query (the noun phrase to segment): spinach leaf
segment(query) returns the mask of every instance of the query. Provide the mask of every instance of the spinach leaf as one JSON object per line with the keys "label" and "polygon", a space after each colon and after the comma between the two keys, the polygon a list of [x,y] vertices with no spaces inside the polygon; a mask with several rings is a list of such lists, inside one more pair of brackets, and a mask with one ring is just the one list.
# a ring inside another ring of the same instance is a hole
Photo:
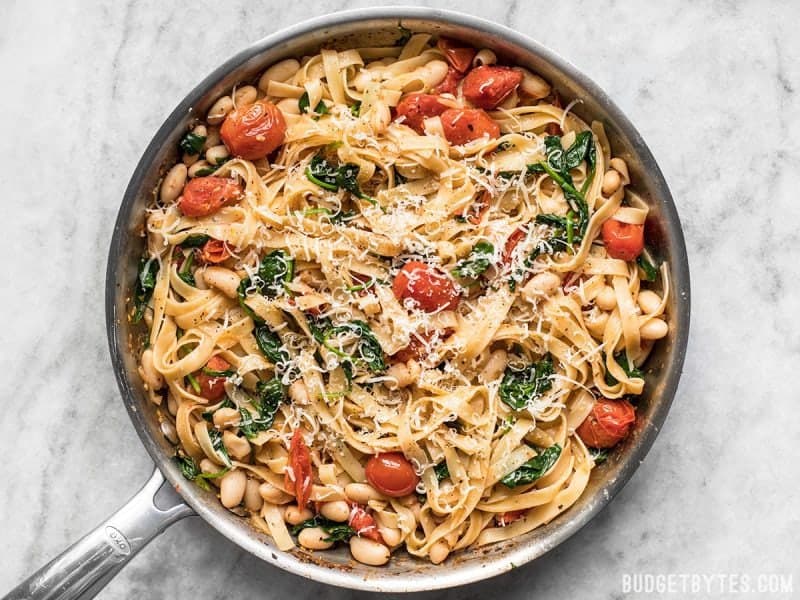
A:
{"label": "spinach leaf", "polygon": [[210,491],[210,487],[206,480],[221,477],[229,471],[228,467],[213,473],[202,473],[194,459],[190,456],[180,455],[176,455],[175,458],[179,465],[182,474],[187,480],[194,481],[205,491]]}
{"label": "spinach leaf", "polygon": [[203,234],[191,234],[180,243],[180,248],[198,248],[203,246],[211,239],[209,235]]}
{"label": "spinach leaf", "polygon": [[541,452],[515,470],[501,478],[500,482],[506,486],[511,488],[532,483],[540,478],[555,464],[561,453],[561,448],[559,444],[555,444]]}
{"label": "spinach leaf", "polygon": [[458,262],[456,266],[452,271],[455,276],[463,278],[475,279],[485,272],[493,262],[494,254],[494,246],[490,243],[486,241],[479,241],[472,249],[468,257]]}
{"label": "spinach leaf", "polygon": [[395,41],[395,46],[404,46],[409,41],[412,36],[412,31],[400,25],[398,29],[400,33],[400,37]]}
{"label": "spinach leaf", "polygon": [[[310,113],[310,100],[308,92],[304,92],[298,102],[298,105],[301,113]],[[320,100],[312,112],[318,117],[329,112],[328,108],[324,101]]]}
{"label": "spinach leaf", "polygon": [[196,378],[192,373],[188,373],[185,378],[191,386],[195,394],[199,394],[202,390],[200,385]]}
{"label": "spinach leaf", "polygon": [[649,282],[653,282],[656,280],[658,273],[657,267],[651,263],[645,258],[644,254],[640,254],[636,261],[638,265],[644,273],[643,280]]}
{"label": "spinach leaf", "polygon": [[267,324],[262,324],[255,327],[254,334],[257,344],[260,350],[272,363],[276,365],[287,362],[290,357],[286,350],[282,348],[283,344],[279,336],[269,328]]}
{"label": "spinach leaf", "polygon": [[351,163],[346,163],[337,167],[333,165],[320,154],[316,154],[312,159],[305,172],[307,178],[313,183],[329,191],[337,191],[342,188],[359,198],[376,205],[376,201],[362,192],[357,180],[360,169],[358,165]]}
{"label": "spinach leaf", "polygon": [[320,515],[317,515],[291,528],[292,535],[298,535],[303,529],[319,527],[325,531],[329,536],[323,540],[329,542],[348,541],[357,532],[349,525],[332,521]]}
{"label": "spinach leaf", "polygon": [[[629,362],[625,351],[613,355],[617,363],[621,366],[623,370],[629,378],[644,378],[644,372]],[[616,385],[619,381],[606,369],[605,378],[606,385]]]}
{"label": "spinach leaf", "polygon": [[541,360],[520,369],[516,369],[510,366],[506,370],[499,389],[499,393],[501,400],[514,410],[522,410],[543,393],[552,387],[551,377],[554,373],[552,359],[549,355]]}
{"label": "spinach leaf", "polygon": [[132,323],[136,324],[141,321],[156,284],[156,280],[160,266],[158,261],[154,258],[146,258],[143,256],[140,261],[139,265],[137,281],[134,297],[134,313],[132,319]]}
{"label": "spinach leaf", "polygon": [[179,148],[185,153],[192,156],[200,154],[207,139],[207,136],[202,136],[189,132],[179,141]]}
{"label": "spinach leaf", "polygon": [[445,460],[440,463],[434,467],[434,472],[438,481],[441,481],[450,477],[448,466]]}
{"label": "spinach leaf", "polygon": [[590,456],[591,456],[596,466],[606,461],[609,455],[609,449],[589,449]]}
{"label": "spinach leaf", "polygon": [[274,378],[268,381],[261,381],[257,383],[256,391],[258,398],[251,401],[258,413],[254,415],[244,407],[239,407],[240,417],[239,428],[248,439],[255,437],[260,432],[269,429],[273,424],[281,403],[286,401],[286,391],[279,378]]}
{"label": "spinach leaf", "polygon": [[350,105],[349,109],[351,114],[355,117],[359,117],[360,115],[361,105],[361,101],[356,101],[354,104]]}
{"label": "spinach leaf", "polygon": [[191,270],[194,260],[194,251],[190,250],[184,257],[183,263],[178,271],[178,275],[180,279],[192,287],[196,287],[196,283],[193,272]]}
{"label": "spinach leaf", "polygon": [[222,371],[210,369],[207,367],[203,367],[201,370],[203,374],[204,374],[210,377],[221,378],[227,378],[235,376],[237,374],[236,370],[231,369]]}
{"label": "spinach leaf", "polygon": [[211,440],[212,447],[223,463],[223,464],[229,468],[232,466],[227,450],[223,443],[222,434],[219,430],[212,428],[209,431],[209,436]]}
{"label": "spinach leaf", "polygon": [[256,324],[262,324],[263,320],[255,314],[246,303],[247,298],[251,292],[259,293],[269,298],[274,298],[286,292],[286,284],[294,278],[294,259],[285,251],[278,249],[266,255],[262,260],[256,276],[243,278],[237,288],[237,294],[240,305]]}
{"label": "spinach leaf", "polygon": [[[350,363],[350,368],[362,365],[374,373],[380,373],[386,370],[386,365],[381,346],[371,330],[365,322],[358,320],[333,326],[328,319],[309,319],[309,326],[313,336],[316,341],[344,360],[343,365]],[[336,337],[354,335],[358,340],[352,355],[344,351],[341,346],[333,344]]]}

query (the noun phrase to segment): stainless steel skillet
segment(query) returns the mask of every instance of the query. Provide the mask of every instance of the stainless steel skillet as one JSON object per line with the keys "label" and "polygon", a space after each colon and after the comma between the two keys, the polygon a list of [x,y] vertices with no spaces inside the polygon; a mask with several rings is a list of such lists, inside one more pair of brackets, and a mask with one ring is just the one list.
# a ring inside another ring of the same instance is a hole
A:
{"label": "stainless steel skillet", "polygon": [[[127,504],[81,540],[9,593],[8,598],[91,598],[140,550],[174,521],[196,513],[234,543],[263,560],[295,574],[341,587],[386,592],[408,592],[457,586],[491,577],[535,559],[571,536],[596,515],[627,482],[648,451],[664,421],[677,388],[687,345],[690,312],[688,264],[680,222],[668,188],[651,152],[633,126],[604,92],[567,61],[525,36],[497,24],[458,13],[425,8],[392,7],[343,12],[308,21],[269,36],[247,48],[214,71],[181,102],[157,132],[135,170],[122,201],[113,234],[107,267],[106,316],[109,346],[122,400],[140,437],[156,466],[151,478]],[[609,460],[594,471],[587,490],[574,506],[545,526],[508,542],[455,555],[444,565],[435,566],[399,553],[386,567],[376,568],[352,562],[346,550],[311,555],[300,550],[288,554],[276,550],[270,539],[221,506],[216,497],[185,481],[172,458],[175,451],[160,431],[153,406],[147,402],[136,368],[136,356],[132,349],[133,331],[126,318],[126,302],[130,295],[143,242],[140,234],[144,210],[163,171],[175,158],[177,142],[194,116],[203,115],[216,98],[236,83],[253,79],[262,69],[280,59],[315,52],[322,45],[342,48],[391,44],[400,36],[400,26],[415,32],[430,32],[460,39],[479,47],[491,47],[508,62],[527,66],[550,81],[564,97],[583,99],[573,110],[586,119],[603,120],[615,152],[627,160],[636,191],[651,205],[646,235],[658,259],[668,261],[673,288],[668,309],[671,331],[647,362],[647,392],[639,406],[637,425],[633,434]]]}

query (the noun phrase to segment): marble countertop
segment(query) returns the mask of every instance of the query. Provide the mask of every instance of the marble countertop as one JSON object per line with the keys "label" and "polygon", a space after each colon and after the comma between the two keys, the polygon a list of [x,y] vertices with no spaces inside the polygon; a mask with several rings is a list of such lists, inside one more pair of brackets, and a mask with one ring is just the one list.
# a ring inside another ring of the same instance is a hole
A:
{"label": "marble countertop", "polygon": [[[775,574],[793,578],[793,589],[800,590],[797,554],[800,536],[800,395],[793,379],[800,362],[800,235],[800,208],[794,178],[800,168],[800,37],[795,34],[800,8],[791,2],[628,3],[616,1],[539,3],[460,1],[455,8],[510,25],[556,50],[599,83],[631,118],[655,154],[673,191],[687,236],[694,299],[691,337],[685,370],[671,414],[644,464],[610,506],[586,528],[544,558],[492,581],[445,592],[422,594],[420,598],[483,598],[502,590],[505,600],[534,597],[625,598],[625,574]],[[109,239],[119,200],[137,161],[157,127],[188,90],[223,59],[262,36],[313,15],[374,4],[367,0],[274,3],[240,0],[176,3],[148,0],[91,3],[5,0],[0,6],[0,60],[4,83],[0,109],[5,121],[0,141],[5,214],[12,222],[0,306],[10,319],[2,329],[0,434],[6,482],[0,489],[0,592],[9,589],[120,506],[147,479],[152,465],[120,403],[107,351],[103,307],[104,268]],[[108,600],[128,598],[362,598],[367,596],[312,583],[282,572],[240,551],[199,519],[187,519],[172,527],[131,562],[98,597]]]}

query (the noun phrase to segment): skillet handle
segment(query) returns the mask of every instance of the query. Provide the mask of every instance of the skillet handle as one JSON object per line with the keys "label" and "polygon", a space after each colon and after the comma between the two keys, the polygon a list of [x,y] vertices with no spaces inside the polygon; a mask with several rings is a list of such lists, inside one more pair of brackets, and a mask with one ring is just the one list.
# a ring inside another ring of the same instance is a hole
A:
{"label": "skillet handle", "polygon": [[99,526],[8,593],[3,600],[87,600],[94,597],[119,571],[140,550],[171,524],[193,513],[192,509],[181,500],[168,483],[161,496],[170,506],[162,510],[155,505],[155,497],[166,481],[160,471],[156,468],[147,483],[120,509]]}

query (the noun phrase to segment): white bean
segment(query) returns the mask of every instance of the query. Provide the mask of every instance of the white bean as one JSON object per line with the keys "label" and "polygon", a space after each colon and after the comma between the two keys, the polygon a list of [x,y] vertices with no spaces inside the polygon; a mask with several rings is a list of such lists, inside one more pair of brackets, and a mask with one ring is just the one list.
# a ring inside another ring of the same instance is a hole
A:
{"label": "white bean", "polygon": [[[200,467],[201,471],[205,474],[211,474],[219,472],[221,469],[221,467],[209,459],[204,457],[200,462]],[[218,484],[218,480],[212,479],[210,481],[216,481]]]}
{"label": "white bean", "polygon": [[236,89],[233,96],[233,101],[236,107],[243,107],[252,104],[257,100],[258,92],[254,86],[249,85]]}
{"label": "white bean", "polygon": [[285,82],[299,70],[301,64],[296,59],[290,58],[278,62],[265,70],[259,80],[258,86],[263,92],[267,92],[270,80]]}
{"label": "white bean", "polygon": [[336,501],[323,503],[320,509],[320,513],[325,517],[333,521],[340,522],[346,522],[349,518],[350,512],[350,508],[347,502],[343,500]]}
{"label": "white bean", "polygon": [[176,200],[180,195],[186,182],[188,171],[187,166],[182,163],[178,163],[171,168],[162,181],[160,191],[160,201],[165,204],[170,204]]}
{"label": "white bean", "polygon": [[298,100],[294,98],[285,98],[277,102],[276,106],[285,114],[293,114],[297,115],[301,114],[298,102]]}
{"label": "white bean", "polygon": [[143,379],[151,391],[159,390],[164,384],[164,380],[162,374],[154,367],[153,353],[152,349],[146,349],[141,356],[141,363]]}
{"label": "white bean", "polygon": [[516,67],[515,70],[521,72],[523,76],[519,89],[526,94],[534,99],[539,99],[544,98],[550,94],[551,88],[549,84],[541,77],[522,67]]}
{"label": "white bean", "polygon": [[204,160],[198,160],[189,167],[187,173],[190,178],[194,178],[198,176],[198,172],[204,169],[207,169],[211,167],[210,163]]}
{"label": "white bean", "polygon": [[210,148],[206,151],[205,156],[207,162],[213,165],[217,165],[228,158],[230,154],[227,148],[224,144],[221,144]]}
{"label": "white bean", "polygon": [[297,525],[313,517],[312,511],[307,508],[300,509],[298,505],[294,504],[291,504],[286,507],[284,514],[284,520],[291,525]]}
{"label": "white bean", "polygon": [[592,335],[596,338],[601,339],[602,337],[609,318],[609,313],[601,310],[594,310],[589,312],[585,320],[587,328]]}
{"label": "white bean", "polygon": [[616,157],[610,160],[609,165],[611,168],[618,172],[621,178],[623,185],[628,185],[630,182],[629,172],[627,164],[623,159]]}
{"label": "white bean", "polygon": [[192,155],[184,153],[182,156],[182,163],[188,167],[190,167],[194,164],[199,160],[199,154],[194,154]]}
{"label": "white bean", "polygon": [[245,439],[239,437],[231,431],[224,431],[222,437],[223,443],[229,454],[229,455],[238,460],[242,460],[250,453],[251,449],[249,442]]}
{"label": "white bean", "polygon": [[263,500],[259,492],[259,483],[253,479],[248,479],[246,485],[244,497],[244,503],[246,508],[254,512],[260,510],[263,504]]}
{"label": "white bean", "polygon": [[378,566],[388,563],[390,556],[390,552],[387,546],[373,540],[366,538],[355,536],[350,539],[350,550],[354,559],[364,564],[374,566]]}
{"label": "white bean", "polygon": [[550,271],[546,271],[537,274],[524,286],[522,293],[525,298],[532,301],[542,296],[546,296],[552,294],[558,289],[561,284],[561,278],[556,274]]}
{"label": "white bean", "polygon": [[400,529],[388,527],[383,527],[378,524],[378,530],[382,538],[386,544],[391,548],[397,546],[401,543],[402,539],[402,533]]}
{"label": "white bean", "polygon": [[602,192],[605,196],[609,196],[618,190],[621,185],[621,179],[619,173],[613,169],[608,171],[604,175],[602,185]]}
{"label": "white bean", "polygon": [[223,429],[229,426],[238,424],[240,420],[240,415],[239,411],[231,407],[223,407],[215,411],[212,418],[214,425],[220,429]]}
{"label": "white bean", "polygon": [[442,540],[439,540],[432,545],[429,551],[429,558],[433,564],[440,564],[446,559],[450,552],[450,548],[446,542]]}
{"label": "white bean", "polygon": [[298,535],[298,541],[300,545],[308,549],[315,550],[324,550],[333,546],[334,542],[325,540],[331,536],[320,527],[313,527],[311,528],[304,528]]}
{"label": "white bean", "polygon": [[[286,504],[291,501],[293,497],[267,482],[260,484],[259,489],[259,493],[263,499],[267,502],[278,505],[282,504]],[[309,518],[314,515],[310,515]]]}
{"label": "white bean", "polygon": [[669,328],[668,324],[664,321],[660,319],[655,318],[650,320],[640,327],[640,337],[645,340],[655,340],[663,338],[668,334]]}
{"label": "white bean", "polygon": [[650,290],[641,290],[638,295],[637,302],[643,313],[648,314],[653,313],[659,308],[662,299],[654,292]]}
{"label": "white bean", "polygon": [[222,504],[227,508],[232,508],[237,506],[241,503],[245,493],[247,479],[245,473],[240,470],[234,470],[229,472],[220,479],[220,499]]}
{"label": "white bean", "polygon": [[477,52],[474,58],[473,57],[472,65],[476,67],[480,66],[489,65],[493,65],[497,63],[497,57],[495,53],[490,49],[484,48]]}
{"label": "white bean", "polygon": [[345,486],[345,495],[351,500],[360,504],[365,504],[370,500],[379,500],[384,497],[370,485],[365,483],[351,483]]}
{"label": "white bean", "polygon": [[410,360],[406,363],[394,363],[384,374],[392,380],[384,382],[388,389],[392,390],[406,387],[417,381],[421,372],[421,368],[415,360]]}
{"label": "white bean", "polygon": [[221,143],[220,132],[219,127],[209,127],[207,131],[206,140],[203,147],[205,151]]}
{"label": "white bean", "polygon": [[605,311],[611,311],[617,306],[616,294],[613,288],[606,285],[601,290],[595,298],[595,302],[596,306]]}
{"label": "white bean", "polygon": [[225,295],[233,299],[237,297],[237,289],[241,280],[235,272],[227,268],[216,266],[208,266],[203,272],[203,279],[208,285],[219,290]]}
{"label": "white bean", "polygon": [[223,96],[216,101],[212,106],[207,115],[207,123],[214,125],[221,123],[234,107],[233,99],[229,96]]}

